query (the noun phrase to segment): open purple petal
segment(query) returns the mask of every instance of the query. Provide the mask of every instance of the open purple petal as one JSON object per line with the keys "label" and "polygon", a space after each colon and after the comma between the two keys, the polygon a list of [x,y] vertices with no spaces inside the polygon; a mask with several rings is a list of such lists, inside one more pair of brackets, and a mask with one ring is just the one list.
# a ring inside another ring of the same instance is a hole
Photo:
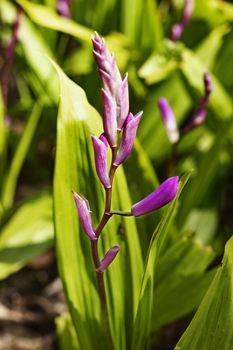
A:
{"label": "open purple petal", "polygon": [[179,176],[175,176],[170,178],[165,181],[153,192],[145,198],[139,202],[134,205],[131,209],[131,212],[133,216],[139,216],[147,214],[164,206],[170,202],[175,198],[178,188],[179,180]]}
{"label": "open purple petal", "polygon": [[79,194],[75,192],[73,192],[73,195],[78,212],[80,220],[80,222],[84,230],[91,240],[97,240],[97,236],[95,234],[92,224],[92,220],[91,218],[89,204],[87,200]]}
{"label": "open purple petal", "polygon": [[111,188],[111,185],[108,172],[107,155],[107,141],[104,135],[101,135],[100,138],[95,137],[97,136],[92,136],[92,140],[94,151],[95,161],[96,171],[99,178],[101,182],[105,188]]}
{"label": "open purple petal", "polygon": [[100,266],[95,270],[98,272],[104,272],[112,262],[115,258],[119,251],[120,247],[119,245],[113,245],[108,251],[101,262],[100,261]]}
{"label": "open purple petal", "polygon": [[130,153],[132,149],[136,135],[137,129],[143,112],[140,112],[134,117],[132,113],[129,113],[129,114],[125,122],[123,133],[122,140],[119,151],[118,150],[117,156],[114,162],[114,166],[118,166],[122,163],[123,163]]}

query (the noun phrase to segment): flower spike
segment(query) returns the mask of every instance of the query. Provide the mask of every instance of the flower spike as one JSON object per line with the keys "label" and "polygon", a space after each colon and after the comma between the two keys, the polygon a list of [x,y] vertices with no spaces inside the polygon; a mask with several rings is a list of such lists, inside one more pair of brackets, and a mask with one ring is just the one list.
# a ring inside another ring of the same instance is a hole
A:
{"label": "flower spike", "polygon": [[158,105],[160,110],[163,121],[166,128],[167,135],[171,143],[176,143],[179,139],[179,132],[177,124],[176,119],[172,110],[168,102],[165,97],[160,97],[158,101]]}
{"label": "flower spike", "polygon": [[99,267],[95,270],[98,272],[104,272],[112,262],[115,258],[119,251],[120,247],[119,245],[113,245],[108,251],[100,263]]}
{"label": "flower spike", "polygon": [[179,176],[175,176],[170,178],[165,181],[153,192],[145,198],[139,202],[134,205],[131,209],[131,212],[133,216],[139,216],[147,214],[164,206],[170,202],[175,198],[178,188],[179,180]]}
{"label": "flower spike", "polygon": [[133,145],[135,139],[138,126],[143,112],[140,112],[134,117],[132,113],[129,113],[125,123],[123,133],[122,140],[119,151],[118,150],[117,156],[113,164],[117,167],[118,166],[122,163],[123,163],[130,153],[132,149]]}
{"label": "flower spike", "polygon": [[73,195],[78,212],[80,220],[80,222],[84,230],[91,240],[97,240],[97,237],[94,231],[92,224],[92,220],[91,218],[89,204],[87,200],[79,194],[75,192],[73,192]]}
{"label": "flower spike", "polygon": [[105,188],[111,188],[111,185],[108,172],[107,155],[107,151],[108,143],[103,133],[98,139],[96,136],[92,136],[92,140],[94,151],[95,161],[96,171],[99,178],[101,182]]}
{"label": "flower spike", "polygon": [[[116,114],[115,116],[117,124],[117,128],[120,132],[122,129],[129,112],[129,105],[128,82],[128,75],[126,75],[122,81],[121,75],[116,62],[114,55],[109,52],[105,44],[104,39],[101,39],[97,33],[94,34],[96,35],[92,37],[93,46],[94,48],[93,53],[95,57],[96,62],[98,66],[99,73],[102,81],[104,92],[114,101],[116,108]],[[109,131],[107,132],[105,131],[106,136],[109,142]],[[104,114],[104,124],[106,117]],[[111,148],[112,146],[110,142]],[[115,128],[114,131],[115,134]]]}

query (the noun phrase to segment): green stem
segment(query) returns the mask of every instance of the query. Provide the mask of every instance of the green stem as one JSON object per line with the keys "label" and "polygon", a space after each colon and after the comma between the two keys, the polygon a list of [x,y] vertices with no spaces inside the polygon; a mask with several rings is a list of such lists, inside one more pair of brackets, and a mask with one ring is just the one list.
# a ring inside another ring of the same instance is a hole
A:
{"label": "green stem", "polygon": [[124,212],[116,210],[111,210],[110,213],[112,215],[128,216],[132,216],[132,213],[130,212]]}

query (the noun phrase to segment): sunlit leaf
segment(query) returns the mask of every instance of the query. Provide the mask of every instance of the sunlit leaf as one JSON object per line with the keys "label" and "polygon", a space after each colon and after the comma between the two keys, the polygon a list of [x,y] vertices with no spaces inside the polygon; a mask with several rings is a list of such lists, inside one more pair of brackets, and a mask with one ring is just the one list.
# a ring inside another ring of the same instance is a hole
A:
{"label": "sunlit leaf", "polygon": [[198,310],[190,324],[176,346],[174,350],[182,350],[217,349],[227,350],[232,347],[233,339],[233,327],[232,323],[233,303],[233,287],[232,282],[233,260],[233,238],[231,238],[226,245],[223,261],[216,274]]}
{"label": "sunlit leaf", "polygon": [[0,237],[0,279],[4,279],[12,273],[17,271],[32,259],[49,249],[53,243],[53,231],[54,233],[52,215],[52,197],[48,194],[44,194],[39,197],[25,203],[16,211],[7,223],[2,227]]}

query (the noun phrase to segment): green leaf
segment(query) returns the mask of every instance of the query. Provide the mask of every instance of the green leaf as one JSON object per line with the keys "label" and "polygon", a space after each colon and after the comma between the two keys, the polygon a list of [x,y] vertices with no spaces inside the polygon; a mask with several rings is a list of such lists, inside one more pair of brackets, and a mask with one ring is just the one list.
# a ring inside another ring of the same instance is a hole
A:
{"label": "green leaf", "polygon": [[233,236],[227,243],[223,260],[199,308],[190,324],[176,346],[174,350],[184,350],[217,349],[226,350],[231,349],[233,342],[233,326],[232,322],[233,306],[233,287],[232,283],[233,273]]}
{"label": "green leaf", "polygon": [[13,204],[16,186],[19,174],[22,167],[24,161],[26,157],[32,140],[37,127],[42,110],[43,106],[42,102],[40,101],[35,103],[30,116],[24,131],[18,144],[14,155],[8,172],[5,177],[5,181],[3,185],[2,199],[2,204],[5,210],[10,209]]}
{"label": "green leaf", "polygon": [[[1,88],[0,89],[0,192],[1,194],[3,182],[2,184],[2,182],[4,170],[5,161],[6,149],[6,132],[5,127],[6,129],[5,122],[5,111],[2,93]],[[0,214],[1,216],[2,208],[2,202],[0,202]]]}
{"label": "green leaf", "polygon": [[[96,284],[95,273],[90,251],[90,243],[88,238],[81,228],[71,191],[74,190],[83,193],[90,203],[94,225],[96,225],[102,213],[104,200],[102,188],[95,174],[91,134],[99,135],[102,131],[101,119],[98,113],[88,102],[82,89],[66,77],[64,73],[54,63],[60,79],[60,101],[57,130],[57,147],[54,186],[56,242],[59,269],[69,306],[71,315],[77,334],[81,349],[91,349],[103,346],[103,331],[101,322],[100,305]],[[114,216],[108,224],[101,237],[100,256],[104,254],[109,247],[116,243],[120,244],[121,249],[116,260],[106,272],[105,278],[112,333],[116,349],[126,349],[126,345],[130,340],[134,315],[136,311],[136,299],[139,291],[143,265],[139,242],[134,218],[121,218]],[[113,188],[113,209],[127,210],[131,207],[126,181],[122,169],[118,169]]]}
{"label": "green leaf", "polygon": [[194,308],[198,307],[215,274],[214,270],[208,273],[204,272],[215,256],[214,252],[210,246],[206,247],[199,240],[188,237],[183,237],[172,246],[159,260],[155,277],[155,284],[153,313],[152,324],[152,329],[154,330],[158,329],[162,326],[178,319],[192,311]]}
{"label": "green leaf", "polygon": [[[212,187],[219,169],[221,168],[221,155],[226,139],[222,135],[222,130],[220,130],[216,136],[216,139],[213,145],[208,151],[203,153],[199,160],[197,168],[198,172],[194,173],[188,185],[185,189],[182,195],[182,201],[186,204],[180,208],[178,215],[178,222],[180,227],[182,227],[192,209],[203,205],[204,201],[209,198],[208,194]],[[227,135],[227,132],[224,134]],[[208,167],[205,165],[208,164]]]}
{"label": "green leaf", "polygon": [[145,349],[149,349],[150,343],[151,322],[153,302],[154,282],[155,270],[157,269],[158,259],[160,253],[166,238],[167,229],[173,218],[176,208],[178,199],[183,188],[188,180],[189,175],[184,175],[180,181],[179,191],[178,192],[175,200],[170,204],[163,217],[153,234],[148,252],[147,259],[145,266],[144,275],[142,281],[141,289],[138,301],[138,306],[137,313],[135,319],[133,338],[132,349],[136,350]]}
{"label": "green leaf", "polygon": [[[187,82],[193,89],[203,95],[203,75],[206,70],[206,67],[200,60],[191,50],[185,49],[182,55],[182,62],[180,67],[183,74]],[[229,120],[232,116],[233,112],[233,108],[231,99],[223,87],[215,76],[211,75],[213,80],[214,88],[213,92],[211,96],[209,104],[219,118],[222,119]]]}
{"label": "green leaf", "polygon": [[186,220],[183,227],[183,232],[185,232],[191,234],[195,234],[195,237],[199,239],[205,244],[209,244],[212,242],[218,226],[218,214],[216,210],[217,209],[207,209],[201,208],[203,209],[195,209],[191,211]]}
{"label": "green leaf", "polygon": [[25,203],[18,209],[1,230],[0,239],[0,279],[4,279],[12,273],[15,272],[21,268],[32,259],[50,248],[53,243],[53,234],[52,203],[51,195],[47,194],[42,194],[41,196]]}
{"label": "green leaf", "polygon": [[166,78],[176,69],[178,65],[175,59],[173,59],[166,57],[166,56],[159,53],[154,53],[153,55],[149,57],[147,61],[143,64],[141,68],[139,69],[138,74],[140,78],[145,79],[146,84],[150,85],[158,82]]}
{"label": "green leaf", "polygon": [[[49,102],[57,103],[59,98],[57,76],[45,56],[54,57],[51,50],[42,34],[38,31],[28,18],[24,16],[21,22],[19,34],[19,41],[18,46],[22,47],[22,53],[23,60],[26,60],[29,67],[28,76],[30,83],[41,96],[43,96],[43,100],[47,100]],[[1,0],[0,3],[0,10],[6,22],[11,24],[14,23],[16,12],[16,7],[12,3],[5,0]]]}
{"label": "green leaf", "polygon": [[17,2],[27,13],[35,23],[54,30],[61,31],[65,33],[70,34],[76,37],[80,40],[91,45],[90,41],[90,37],[92,33],[92,30],[85,27],[77,23],[70,19],[60,16],[54,11],[49,7],[37,4],[24,0],[17,0]]}
{"label": "green leaf", "polygon": [[56,331],[59,347],[60,350],[79,350],[81,349],[78,342],[76,334],[70,315],[67,313],[61,315],[55,319],[56,327]]}
{"label": "green leaf", "polygon": [[152,49],[150,47],[157,48],[161,46],[162,28],[160,22],[159,14],[156,2],[149,0],[124,0],[122,3],[121,21],[122,27],[122,32],[126,35],[129,40],[131,44],[138,48],[141,47]]}
{"label": "green leaf", "polygon": [[[212,70],[215,64],[217,57],[218,54],[223,45],[224,40],[224,36],[230,31],[230,27],[227,25],[223,25],[219,27],[218,27],[211,32],[201,43],[198,47],[196,51],[196,53],[198,56],[205,64],[208,69]],[[208,52],[208,55],[206,55],[206,52]],[[221,51],[221,55],[222,57],[222,53]]]}

